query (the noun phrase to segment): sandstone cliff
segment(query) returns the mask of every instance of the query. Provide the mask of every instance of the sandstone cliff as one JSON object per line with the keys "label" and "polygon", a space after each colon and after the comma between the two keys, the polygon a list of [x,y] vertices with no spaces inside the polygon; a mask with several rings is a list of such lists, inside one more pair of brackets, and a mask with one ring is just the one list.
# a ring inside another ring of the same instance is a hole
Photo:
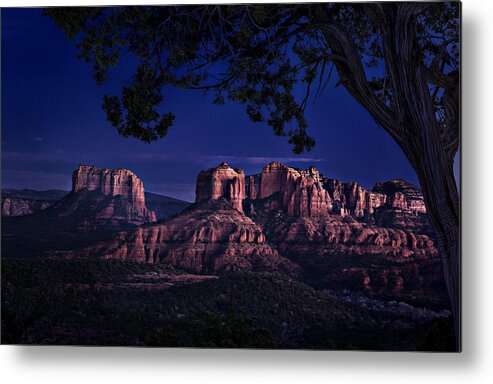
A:
{"label": "sandstone cliff", "polygon": [[[307,278],[329,286],[347,281],[354,289],[385,287],[397,290],[433,283],[440,273],[434,273],[440,269],[438,254],[428,227],[421,195],[418,189],[403,181],[379,182],[371,192],[355,182],[347,183],[324,177],[313,167],[303,170],[276,163],[267,164],[260,174],[245,177],[243,171],[222,163],[217,167],[200,172],[197,178],[196,203],[174,218],[166,222],[121,233],[114,241],[101,244],[89,251],[103,257],[135,260],[153,263],[162,262],[199,273],[208,273],[229,270],[279,270],[294,274],[302,273]],[[95,185],[101,185],[100,178],[95,178]]]}
{"label": "sandstone cliff", "polygon": [[[329,284],[346,281],[354,288],[391,287],[397,290],[441,281],[441,268],[431,229],[427,219],[423,198],[418,188],[402,180],[394,180],[384,183],[377,183],[371,192],[355,182],[344,182],[324,177],[313,166],[305,170],[289,167],[279,163],[271,163],[264,167],[261,174],[247,177],[245,208],[247,213],[253,220],[261,225],[270,243],[284,256],[301,265],[310,278]],[[368,263],[368,267],[361,267],[361,263]]]}
{"label": "sandstone cliff", "polygon": [[113,241],[100,244],[85,251],[87,255],[99,255],[103,257],[154,263],[162,262],[197,273],[207,273],[225,271],[251,270],[258,271],[282,271],[295,276],[299,268],[288,260],[279,256],[278,252],[267,243],[261,227],[241,212],[231,208],[229,201],[223,198],[219,198],[212,202],[207,202],[188,209],[179,216],[165,222],[121,233]]}
{"label": "sandstone cliff", "polygon": [[218,167],[209,169],[205,171],[201,171],[197,176],[196,193],[196,202],[200,202],[208,200],[216,200],[223,197],[230,201],[233,208],[241,212],[243,211],[243,207],[242,203],[245,196],[245,176],[243,170],[231,168],[228,164],[222,162]]}
{"label": "sandstone cliff", "polygon": [[95,215],[98,220],[112,222],[126,221],[133,224],[139,225],[145,223],[156,221],[155,213],[150,211],[146,206],[143,182],[131,171],[124,169],[110,170],[112,169],[102,169],[92,166],[80,165],[78,169],[74,171],[72,181],[72,193],[78,193],[83,190],[100,193],[101,195],[110,197],[104,204]]}
{"label": "sandstone cliff", "polygon": [[375,184],[372,190],[374,192],[381,193],[392,196],[399,193],[403,195],[407,205],[406,208],[414,212],[419,213],[426,213],[426,210],[424,200],[421,191],[415,186],[402,179],[396,179],[386,182],[379,182]]}
{"label": "sandstone cliff", "polygon": [[[287,212],[289,216],[323,216],[332,211],[332,200],[328,193],[324,188],[321,177],[315,167],[311,167],[306,170],[301,170],[286,166],[277,162],[273,162],[264,167],[261,174],[249,176],[246,191],[246,196],[251,200],[260,200],[268,198],[272,196],[277,196],[278,204]],[[273,207],[278,207],[274,202]]]}
{"label": "sandstone cliff", "polygon": [[291,216],[305,217],[325,216],[330,213],[336,213],[344,217],[349,214],[362,218],[366,214],[373,214],[375,209],[385,204],[388,196],[382,193],[365,190],[362,186],[354,182],[345,183],[338,180],[329,179],[320,174],[314,166],[305,170],[289,167],[277,162],[273,162],[264,167],[261,174],[248,177],[246,196],[251,200],[268,198],[274,195],[278,196],[283,209]]}
{"label": "sandstone cliff", "polygon": [[[272,209],[280,208],[288,215],[294,217],[318,217],[330,214],[337,214],[344,217],[349,215],[358,219],[375,220],[374,214],[378,211],[384,216],[383,211],[400,210],[399,215],[405,214],[410,221],[421,214],[425,215],[426,211],[423,197],[419,189],[403,180],[399,179],[383,183],[376,183],[371,191],[366,189],[356,182],[344,182],[321,175],[316,168],[310,167],[305,170],[289,167],[280,163],[274,162],[265,166],[260,174],[247,176],[244,196],[250,201],[269,199]],[[427,219],[421,216],[418,221]],[[380,220],[380,224],[384,224],[384,220]]]}

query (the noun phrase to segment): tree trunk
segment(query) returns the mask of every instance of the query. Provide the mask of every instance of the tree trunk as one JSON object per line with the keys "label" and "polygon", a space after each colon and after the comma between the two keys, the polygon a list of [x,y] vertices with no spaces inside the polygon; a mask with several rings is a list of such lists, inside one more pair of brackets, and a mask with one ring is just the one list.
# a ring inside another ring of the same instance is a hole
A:
{"label": "tree trunk", "polygon": [[[437,123],[436,112],[430,92],[426,70],[417,54],[418,48],[415,16],[420,7],[415,3],[402,3],[397,5],[385,7],[384,18],[386,24],[381,27],[384,32],[382,37],[385,60],[392,86],[396,117],[400,125],[398,142],[417,174],[422,188],[428,216],[434,229],[442,263],[445,282],[449,296],[454,323],[457,351],[461,350],[460,307],[460,220],[459,195],[453,172],[453,154],[456,150],[448,148],[449,140],[443,137],[443,128]],[[458,124],[446,127],[452,137],[457,137],[452,143],[458,143]]]}
{"label": "tree trunk", "polygon": [[444,99],[447,127],[441,126],[437,121],[434,103],[430,93],[427,71],[419,55],[420,47],[417,40],[416,17],[428,4],[410,2],[396,3],[380,3],[376,2],[366,8],[372,21],[380,32],[386,74],[391,85],[393,108],[388,108],[370,89],[362,63],[360,54],[352,36],[340,25],[332,22],[325,8],[321,8],[318,14],[321,24],[321,31],[334,58],[340,82],[357,101],[373,116],[375,120],[396,142],[400,146],[416,172],[422,188],[428,216],[435,232],[438,247],[442,261],[445,284],[449,295],[455,330],[457,351],[461,350],[460,317],[460,221],[459,196],[453,173],[453,157],[457,150],[459,139],[459,78],[458,73],[454,75],[451,87],[445,87]]}
{"label": "tree trunk", "polygon": [[414,167],[418,176],[422,189],[429,219],[434,229],[438,248],[442,262],[444,278],[448,293],[452,312],[456,339],[456,350],[461,351],[461,322],[460,273],[461,267],[460,244],[460,219],[459,196],[453,173],[453,166],[440,167],[440,161],[434,161],[433,156],[423,156],[419,159],[425,161]]}

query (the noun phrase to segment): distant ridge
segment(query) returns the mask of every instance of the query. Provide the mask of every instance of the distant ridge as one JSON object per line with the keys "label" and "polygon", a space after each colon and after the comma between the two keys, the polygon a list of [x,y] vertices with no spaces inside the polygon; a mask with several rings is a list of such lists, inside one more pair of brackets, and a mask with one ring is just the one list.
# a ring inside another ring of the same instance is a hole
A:
{"label": "distant ridge", "polygon": [[[143,183],[132,171],[122,169],[113,170],[81,165],[73,174],[73,187],[71,192],[55,190],[39,191],[27,189],[20,190],[8,189],[2,191],[2,255],[23,257],[36,255],[63,254],[101,240],[108,234],[119,230],[132,228],[166,218],[181,211],[190,204],[169,197],[145,193]],[[146,198],[150,199],[147,207]]]}
{"label": "distant ridge", "polygon": [[2,216],[20,216],[32,214],[50,207],[55,203],[64,197],[70,192],[66,191],[53,189],[42,191],[27,189],[18,190],[14,189],[3,189],[1,195],[2,199],[1,202]]}
{"label": "distant ridge", "polygon": [[[16,206],[28,206],[27,210],[17,209],[11,211],[8,209],[2,210],[2,216],[19,216],[32,214],[41,210],[49,207],[63,198],[70,193],[70,191],[54,189],[44,190],[22,189],[2,189],[1,193],[2,199],[2,208],[4,205],[4,200],[11,207],[13,201]],[[188,206],[192,204],[186,201],[152,192],[144,192],[146,204],[150,210],[155,212],[157,220],[161,220],[178,213]]]}

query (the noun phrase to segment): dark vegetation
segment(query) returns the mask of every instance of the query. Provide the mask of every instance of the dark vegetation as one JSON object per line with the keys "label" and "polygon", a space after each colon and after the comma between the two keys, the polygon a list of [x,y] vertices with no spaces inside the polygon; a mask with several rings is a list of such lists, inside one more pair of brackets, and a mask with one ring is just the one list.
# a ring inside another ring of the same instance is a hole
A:
{"label": "dark vegetation", "polygon": [[383,315],[353,304],[341,302],[334,297],[280,274],[262,273],[244,273],[226,274],[217,279],[191,284],[185,282],[158,289],[138,288],[115,283],[147,281],[148,276],[182,275],[185,273],[168,266],[110,260],[89,260],[27,259],[2,259],[2,342],[9,344],[62,344],[191,347],[218,347],[356,349],[414,350],[418,348],[438,350],[448,349],[451,328],[447,320],[412,326],[401,326],[403,320],[398,316]]}
{"label": "dark vegetation", "polygon": [[[95,209],[92,203],[88,203],[81,198],[79,212],[73,212],[71,216],[59,217],[56,213],[63,214],[63,207],[52,207],[31,215],[12,217],[2,217],[2,257],[22,257],[27,254],[33,257],[62,256],[67,255],[71,252],[111,238],[120,228],[99,228],[95,230],[85,230],[80,227],[80,223],[86,218],[86,212]],[[128,228],[136,228],[129,224]]]}

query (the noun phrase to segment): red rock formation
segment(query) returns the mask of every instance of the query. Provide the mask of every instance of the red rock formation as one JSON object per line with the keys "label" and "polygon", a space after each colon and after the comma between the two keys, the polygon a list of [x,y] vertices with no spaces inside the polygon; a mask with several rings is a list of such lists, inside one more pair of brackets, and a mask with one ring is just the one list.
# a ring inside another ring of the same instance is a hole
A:
{"label": "red rock formation", "polygon": [[289,216],[320,216],[327,215],[332,209],[332,204],[331,199],[328,193],[324,188],[319,174],[316,168],[311,167],[306,170],[301,170],[286,166],[277,162],[273,162],[264,167],[261,174],[252,179],[258,178],[259,181],[258,186],[254,181],[249,183],[249,199],[265,199],[279,193],[279,198],[283,209],[287,212]]}
{"label": "red rock formation", "polygon": [[260,183],[259,185],[260,179],[259,175],[252,175],[247,177],[246,180],[246,197],[250,199],[250,200],[254,200],[258,197],[259,189]]}
{"label": "red rock formation", "polygon": [[242,203],[245,196],[245,178],[243,170],[239,169],[234,170],[225,163],[221,163],[218,167],[209,169],[205,171],[201,171],[197,176],[196,195],[196,202],[202,202],[208,200],[216,200],[223,197],[229,200],[233,208],[243,213],[243,207]]}
{"label": "red rock formation", "polygon": [[385,205],[375,210],[374,219],[376,225],[409,230],[416,232],[423,233],[432,234],[433,231],[426,215],[426,210],[424,200],[421,192],[418,188],[402,179],[396,179],[383,183],[376,183],[373,188],[373,192],[386,194],[387,200]]}
{"label": "red rock formation", "polygon": [[334,212],[345,216],[351,214],[359,218],[364,217],[366,213],[372,215],[377,207],[383,206],[386,202],[387,198],[386,194],[369,191],[363,188],[362,186],[355,182],[344,183],[338,180],[330,179],[324,179],[324,186],[328,191],[333,200]]}
{"label": "red rock formation", "polygon": [[102,169],[92,166],[80,165],[78,169],[74,171],[72,181],[72,192],[77,193],[83,190],[100,192],[103,196],[121,196],[129,205],[120,210],[120,214],[116,216],[114,207],[115,201],[109,202],[97,215],[97,219],[117,220],[115,221],[126,220],[133,223],[138,224],[157,221],[154,213],[148,210],[145,204],[145,198],[143,182],[131,171],[124,169],[111,170],[106,168]]}
{"label": "red rock formation", "polygon": [[407,201],[405,195],[401,192],[395,192],[394,194],[390,196],[387,202],[388,206],[391,208],[396,209],[407,210],[408,206]]}
{"label": "red rock formation", "polygon": [[33,200],[18,198],[3,198],[2,201],[2,209],[1,216],[20,216],[29,215],[39,211],[43,210],[51,206],[56,202],[48,201],[43,201]]}
{"label": "red rock formation", "polygon": [[320,182],[318,173],[315,168],[311,168],[309,175],[300,174],[297,178],[293,180],[294,188],[291,192],[288,190],[284,192],[283,202],[289,216],[304,217],[308,217],[325,216],[332,211],[332,201],[328,193],[323,187],[322,183]]}
{"label": "red rock formation", "polygon": [[[322,177],[313,166],[303,171],[275,163],[267,166],[259,177],[260,184],[258,197],[252,200],[252,208],[248,210],[249,215],[262,226],[271,243],[281,254],[302,266],[310,274],[325,275],[326,281],[335,280],[330,271],[334,263],[340,281],[361,281],[361,287],[387,286],[397,290],[407,286],[421,284],[412,273],[401,273],[400,265],[412,263],[419,265],[430,263],[440,268],[438,253],[428,229],[426,215],[414,213],[404,192],[412,190],[414,201],[418,202],[422,197],[417,189],[402,188],[405,182],[397,183],[402,189],[378,188],[370,192],[355,182],[346,183]],[[352,267],[352,263],[357,264],[365,258],[374,270],[364,267]],[[340,269],[340,265],[345,265],[345,272]]]}
{"label": "red rock formation", "polygon": [[414,292],[422,291],[425,289],[434,289],[431,285],[443,284],[443,275],[439,259],[428,259],[387,268],[377,268],[374,266],[369,268],[357,267],[335,268],[326,276],[326,283],[331,286],[336,287],[342,287],[356,291],[363,290],[369,290],[379,292],[399,294],[405,289]]}
{"label": "red rock formation", "polygon": [[224,206],[213,209],[200,206],[166,222],[122,233],[113,241],[85,250],[86,254],[100,255],[105,258],[112,258],[153,263],[168,263],[174,266],[199,273],[208,273],[221,271],[252,270],[272,271],[279,270],[295,275],[298,267],[286,259],[280,257],[277,251],[266,243],[266,239],[261,227],[242,213],[232,209],[223,209],[229,204],[225,202]]}
{"label": "red rock formation", "polygon": [[[344,183],[338,180],[328,179],[323,176],[313,166],[305,170],[292,168],[279,163],[273,162],[264,167],[261,174],[250,176],[247,190],[249,199],[265,199],[279,193],[283,209],[291,216],[322,216],[332,212],[339,214],[344,217],[350,214],[361,219],[366,214],[372,215],[376,208],[383,206],[388,198],[385,194],[366,190],[360,185],[354,182]],[[259,180],[258,184],[254,182],[257,178]]]}
{"label": "red rock formation", "polygon": [[[391,260],[406,260],[410,258],[427,258],[436,257],[438,253],[431,238],[428,236],[398,229],[375,227],[354,220],[350,221],[343,219],[336,215],[332,215],[322,218],[295,218],[283,221],[278,225],[268,231],[270,238],[275,238],[279,243],[279,249],[282,254],[296,253],[320,253],[338,255],[342,253],[348,255],[364,255],[373,254],[387,257]],[[300,242],[303,238],[305,243]]]}
{"label": "red rock formation", "polygon": [[144,189],[142,181],[131,171],[124,169],[113,170],[105,168],[101,169],[91,166],[80,165],[78,169],[73,172],[73,182],[72,191],[77,192],[85,188],[89,191],[99,190],[106,196],[113,196],[120,195],[130,201],[136,209],[140,209],[145,208],[145,204]]}
{"label": "red rock formation", "polygon": [[363,218],[373,215],[377,209],[386,206],[390,209],[399,209],[410,212],[425,212],[423,200],[418,189],[402,180],[396,180],[386,183],[377,183],[372,191],[367,190],[354,181],[347,183],[332,179],[328,179],[323,176],[313,167],[303,170],[287,166],[277,162],[272,162],[264,167],[261,174],[248,176],[245,183],[244,171],[236,171],[224,163],[217,167],[199,173],[197,180],[196,198],[197,202],[224,197],[231,200],[233,208],[243,212],[242,200],[248,197],[249,201],[267,199],[279,201],[271,204],[271,208],[276,209],[280,205],[284,212],[293,217],[310,217],[325,216],[331,213],[336,213],[343,217],[350,215],[357,218]]}
{"label": "red rock formation", "polygon": [[[265,224],[264,229],[272,245],[283,255],[302,267],[305,274],[318,281],[323,286],[336,286],[348,289],[388,289],[398,293],[399,289],[409,288],[416,289],[434,283],[443,284],[440,260],[432,239],[428,236],[407,230],[378,227],[356,221],[349,216],[344,218],[336,214],[332,214],[325,217],[286,217],[280,220],[267,219],[273,224]],[[430,267],[439,272],[430,274]],[[256,212],[261,211],[256,207]],[[415,266],[410,269],[409,265]]]}
{"label": "red rock formation", "polygon": [[424,200],[421,191],[415,186],[402,179],[396,179],[386,182],[379,182],[375,184],[372,190],[373,192],[382,193],[390,196],[397,192],[399,192],[403,194],[407,203],[407,208],[416,213],[426,213],[426,210]]}
{"label": "red rock formation", "polygon": [[[386,188],[369,191],[354,182],[346,183],[325,178],[313,167],[301,170],[274,163],[265,166],[261,174],[244,177],[243,171],[233,169],[224,163],[215,168],[200,172],[197,178],[196,204],[178,216],[166,222],[121,233],[114,241],[102,244],[85,252],[104,257],[155,263],[163,262],[198,273],[209,273],[233,270],[277,270],[296,275],[301,265],[304,273],[309,275],[315,271],[318,281],[358,283],[360,288],[387,287],[398,290],[411,285],[421,284],[419,266],[428,263],[439,268],[438,252],[429,234],[419,224],[427,219],[412,212],[405,191]],[[419,195],[415,192],[413,199],[418,202]],[[367,266],[361,266],[361,260],[366,260]],[[332,274],[338,271],[337,278]]]}
{"label": "red rock formation", "polygon": [[277,162],[272,162],[264,167],[260,176],[260,181],[258,197],[261,199],[266,198],[278,192],[285,191],[292,188],[292,183],[299,175],[298,171],[293,168],[289,167]]}
{"label": "red rock formation", "polygon": [[57,190],[51,190],[39,191],[27,189],[20,190],[12,189],[2,189],[1,193],[2,197],[1,205],[3,217],[20,216],[30,215],[46,209],[54,205],[65,196],[68,192]]}

